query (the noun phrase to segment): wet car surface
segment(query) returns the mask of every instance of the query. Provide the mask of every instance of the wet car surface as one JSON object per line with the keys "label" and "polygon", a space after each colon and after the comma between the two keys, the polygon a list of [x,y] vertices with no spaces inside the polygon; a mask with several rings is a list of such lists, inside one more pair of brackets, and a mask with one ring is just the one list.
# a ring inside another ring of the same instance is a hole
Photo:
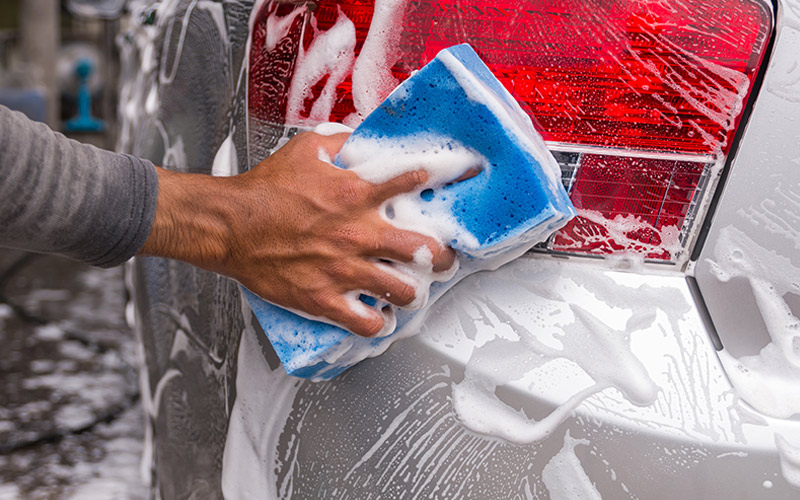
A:
{"label": "wet car surface", "polygon": [[[380,357],[364,361],[330,382],[316,383],[287,377],[234,282],[181,263],[151,258],[138,258],[132,268],[139,340],[143,348],[142,394],[147,408],[153,482],[160,497],[277,498],[796,498],[800,425],[792,413],[797,393],[777,391],[773,400],[757,401],[753,394],[770,394],[750,375],[759,368],[747,359],[769,345],[788,347],[790,362],[800,289],[798,283],[798,145],[786,133],[800,114],[796,54],[800,9],[795,2],[754,4],[766,23],[753,34],[765,55],[748,80],[750,100],[740,87],[738,107],[730,105],[739,126],[722,128],[724,156],[660,154],[648,168],[672,164],[671,177],[698,168],[694,183],[711,178],[711,188],[679,218],[698,217],[690,226],[657,226],[660,239],[629,238],[640,252],[580,254],[573,242],[581,227],[495,272],[477,274],[464,280],[435,305],[419,335],[396,344]],[[313,91],[298,109],[278,100],[255,100],[251,78],[259,78],[268,95],[289,96],[301,39],[291,34],[332,3],[175,1],[156,4],[133,2],[130,24],[120,37],[125,64],[121,148],[177,170],[229,175],[248,169],[299,129],[312,126]],[[581,188],[580,173],[610,171],[596,156],[621,158],[637,144],[629,141],[610,153],[591,143],[575,150],[550,140],[567,178],[575,164],[574,194]],[[262,61],[253,60],[251,33],[263,26],[278,31]],[[341,17],[307,30],[312,40]],[[354,10],[348,12],[360,30],[370,28]],[[678,246],[660,244],[670,236]],[[701,19],[691,28],[703,33]],[[345,120],[358,104],[340,114]],[[547,6],[531,1],[532,11]]]}

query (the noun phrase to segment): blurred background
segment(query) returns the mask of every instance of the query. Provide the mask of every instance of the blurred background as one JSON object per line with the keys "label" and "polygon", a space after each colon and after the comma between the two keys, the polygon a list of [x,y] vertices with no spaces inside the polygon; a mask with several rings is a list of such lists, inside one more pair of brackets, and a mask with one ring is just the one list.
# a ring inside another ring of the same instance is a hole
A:
{"label": "blurred background", "polygon": [[[130,305],[122,268],[100,270],[55,257],[30,254],[0,248],[0,459],[0,500],[66,498],[93,499],[136,499],[150,496],[139,472],[144,426],[137,387],[135,337],[129,325]],[[0,104],[20,111],[70,137],[114,150],[117,127],[116,110],[119,64],[116,37],[125,18],[124,0],[0,0]]]}

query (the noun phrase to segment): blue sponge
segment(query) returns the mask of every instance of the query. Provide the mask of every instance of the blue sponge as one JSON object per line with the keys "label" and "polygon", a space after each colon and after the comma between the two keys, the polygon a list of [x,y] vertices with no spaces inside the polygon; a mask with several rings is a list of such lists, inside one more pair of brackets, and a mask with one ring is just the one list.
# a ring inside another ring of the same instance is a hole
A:
{"label": "blue sponge", "polygon": [[[386,337],[369,339],[356,336],[338,327],[304,318],[268,303],[245,289],[250,305],[289,374],[304,378],[330,379],[364,358],[380,354],[397,338],[414,332],[430,307],[443,293],[468,274],[497,267],[517,257],[567,223],[576,214],[560,181],[559,168],[533,127],[529,118],[468,45],[458,45],[442,51],[432,61],[403,83],[363,121],[346,142],[335,162],[340,168],[351,168],[368,180],[381,178],[380,169],[406,165],[410,168],[426,168],[437,183],[391,207],[387,220],[396,219],[399,226],[409,212],[420,228],[430,221],[424,232],[433,233],[457,251],[460,269],[445,281],[432,284],[428,303],[416,312],[393,307],[397,322],[395,333]],[[459,161],[473,162],[482,172],[466,181],[447,183],[433,171],[440,166],[446,168]],[[374,303],[374,299],[363,297],[364,302]]]}

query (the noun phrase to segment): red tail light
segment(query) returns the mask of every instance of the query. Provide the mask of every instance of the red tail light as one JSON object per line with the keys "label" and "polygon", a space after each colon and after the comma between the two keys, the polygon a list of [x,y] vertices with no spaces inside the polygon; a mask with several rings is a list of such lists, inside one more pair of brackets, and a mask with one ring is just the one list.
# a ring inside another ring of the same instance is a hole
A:
{"label": "red tail light", "polygon": [[[470,43],[531,117],[563,167],[565,185],[581,215],[546,244],[550,251],[603,254],[632,251],[657,260],[673,260],[687,246],[687,235],[699,208],[713,183],[714,169],[729,151],[744,106],[767,43],[772,21],[770,9],[759,0],[518,0],[514,1],[442,0],[383,0],[383,8],[393,3],[400,10],[397,32],[374,30],[370,37],[390,36],[385,79],[401,82],[445,47],[462,42]],[[383,20],[380,1],[377,15],[373,0],[325,0],[305,3],[266,2],[255,17],[250,51],[249,100],[251,143],[263,140],[271,126],[310,126],[325,120],[355,123],[368,111],[357,94],[372,91],[372,101],[379,102],[394,86],[379,82],[367,87],[357,74],[355,102],[352,69],[342,75],[322,72],[316,80],[308,80],[289,107],[289,89],[294,85],[300,56],[337,23],[350,22],[355,32],[352,49],[357,57],[365,45],[374,15]],[[315,103],[331,90],[335,95],[321,112]]]}

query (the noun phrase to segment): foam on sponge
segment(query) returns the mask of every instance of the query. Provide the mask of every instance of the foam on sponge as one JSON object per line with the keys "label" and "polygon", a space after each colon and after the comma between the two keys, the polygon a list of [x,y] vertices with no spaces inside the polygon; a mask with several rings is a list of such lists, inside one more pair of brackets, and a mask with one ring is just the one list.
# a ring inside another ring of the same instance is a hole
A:
{"label": "foam on sponge", "polygon": [[[270,304],[245,291],[254,312],[289,374],[305,378],[330,379],[363,359],[381,354],[395,340],[415,333],[433,303],[463,277],[481,270],[492,270],[516,258],[566,223],[576,214],[560,181],[560,170],[525,113],[468,45],[460,45],[441,51],[436,58],[403,83],[362,122],[345,143],[335,161],[338,167],[350,169],[371,182],[382,182],[410,170],[426,169],[429,174],[428,184],[415,192],[394,197],[381,207],[383,217],[393,225],[433,236],[457,251],[457,263],[449,273],[433,273],[428,249],[421,249],[413,263],[378,263],[414,285],[418,292],[413,311],[389,306],[385,336],[370,339],[359,337],[331,324],[308,319]],[[381,308],[385,305],[353,291],[354,299]],[[479,175],[454,183],[464,172],[478,169]]]}

